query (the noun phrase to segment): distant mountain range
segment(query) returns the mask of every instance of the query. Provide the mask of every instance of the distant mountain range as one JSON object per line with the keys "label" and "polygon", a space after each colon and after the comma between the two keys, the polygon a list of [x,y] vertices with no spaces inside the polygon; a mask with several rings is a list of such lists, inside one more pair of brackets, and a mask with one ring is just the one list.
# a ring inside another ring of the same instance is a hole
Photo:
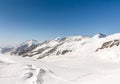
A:
{"label": "distant mountain range", "polygon": [[[30,40],[22,43],[13,47],[1,47],[1,50],[0,50],[2,54],[7,54],[19,56],[26,57],[32,57],[36,59],[40,59],[48,56],[55,56],[68,55],[72,55],[77,53],[81,54],[82,53],[87,54],[85,53],[90,54],[94,52],[94,53],[98,53],[103,50],[108,50],[109,52],[109,48],[111,48],[115,46],[120,49],[119,47],[120,39],[120,33],[118,33],[111,35],[107,36],[103,34],[99,33],[93,36],[94,37],[82,36],[70,36],[62,38],[59,38],[52,40],[45,41],[41,43],[37,42],[39,41],[34,40]],[[116,52],[115,50],[114,52]]]}

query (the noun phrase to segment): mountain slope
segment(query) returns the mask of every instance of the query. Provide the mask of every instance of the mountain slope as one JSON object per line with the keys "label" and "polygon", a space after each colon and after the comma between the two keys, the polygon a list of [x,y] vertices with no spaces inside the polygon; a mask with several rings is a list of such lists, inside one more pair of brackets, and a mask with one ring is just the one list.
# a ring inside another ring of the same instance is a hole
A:
{"label": "mountain slope", "polygon": [[1,53],[4,53],[2,54],[7,53],[11,55],[24,55],[22,54],[26,53],[30,51],[36,47],[37,47],[38,42],[35,40],[29,40],[13,47],[5,47],[1,48]]}
{"label": "mountain slope", "polygon": [[[102,37],[98,35],[92,36],[94,37],[78,36],[74,36],[70,37],[60,38],[54,40],[46,41],[42,43],[37,43],[36,47],[19,56],[8,56],[4,54],[0,54],[0,83],[5,84],[56,84],[119,84],[120,82],[119,78],[120,76],[120,44],[120,32],[116,34],[111,35],[104,37]],[[28,46],[27,45],[27,50],[30,46],[32,45]],[[52,52],[48,52],[51,50],[52,48]],[[35,58],[40,58],[42,59],[37,59]],[[26,56],[27,57],[22,57],[22,56]],[[28,45],[29,41],[27,44]]]}
{"label": "mountain slope", "polygon": [[[95,54],[100,52],[101,51],[105,50],[109,50],[117,46],[116,50],[117,48],[119,51],[119,39],[120,41],[119,33],[117,34],[115,34],[107,36],[103,34],[99,33],[93,36],[94,37],[80,36],[71,36],[62,38],[58,38],[53,40],[45,41],[41,43],[39,43],[35,40],[33,40],[27,41],[16,46],[15,47],[3,48],[1,50],[2,53],[6,53],[12,55],[16,55],[26,57],[31,57],[36,59],[40,59],[46,57],[54,56],[69,55],[81,53],[82,55],[86,55],[90,54],[90,56],[93,52]],[[115,53],[117,53],[116,51]]]}

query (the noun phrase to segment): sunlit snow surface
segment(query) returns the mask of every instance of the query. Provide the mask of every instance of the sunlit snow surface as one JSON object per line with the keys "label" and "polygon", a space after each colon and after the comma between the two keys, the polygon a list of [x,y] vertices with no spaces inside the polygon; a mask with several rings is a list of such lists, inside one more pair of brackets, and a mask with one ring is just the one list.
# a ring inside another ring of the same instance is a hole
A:
{"label": "sunlit snow surface", "polygon": [[74,44],[74,45],[78,50],[73,53],[65,54],[67,55],[53,56],[49,56],[42,59],[35,59],[27,57],[13,56],[6,55],[0,54],[0,84],[120,84],[120,46],[116,46],[109,48],[104,49],[97,52],[94,51],[101,46],[104,42],[116,39],[120,39],[120,34],[115,34],[102,38],[97,38],[97,36],[93,37],[95,38],[90,38],[86,40],[85,41],[86,44],[83,44],[79,49],[79,43]]}

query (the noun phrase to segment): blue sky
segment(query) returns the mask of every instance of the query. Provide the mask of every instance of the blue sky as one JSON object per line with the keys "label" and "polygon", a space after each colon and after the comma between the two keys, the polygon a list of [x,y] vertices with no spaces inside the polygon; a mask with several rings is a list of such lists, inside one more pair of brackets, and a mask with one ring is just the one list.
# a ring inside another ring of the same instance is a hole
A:
{"label": "blue sky", "polygon": [[0,0],[0,42],[2,42],[10,44],[20,42],[31,39],[36,39],[40,41],[42,41],[48,39],[52,39],[57,37],[61,37],[75,35],[89,35],[91,36],[95,34],[100,32],[106,34],[110,34],[118,32],[120,32],[120,0]]}

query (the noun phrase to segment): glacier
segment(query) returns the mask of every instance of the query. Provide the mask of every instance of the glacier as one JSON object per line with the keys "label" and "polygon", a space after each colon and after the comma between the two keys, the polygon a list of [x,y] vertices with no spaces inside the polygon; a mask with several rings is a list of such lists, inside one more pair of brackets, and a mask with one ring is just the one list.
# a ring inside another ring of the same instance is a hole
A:
{"label": "glacier", "polygon": [[0,62],[0,84],[119,84],[120,82],[119,77],[120,79],[120,44],[120,33],[116,33],[111,35],[106,36],[106,35],[99,33],[92,37],[84,36],[72,36],[61,38],[46,41],[42,42],[37,42],[36,40],[32,40],[24,42],[18,45],[11,47],[1,47]]}

